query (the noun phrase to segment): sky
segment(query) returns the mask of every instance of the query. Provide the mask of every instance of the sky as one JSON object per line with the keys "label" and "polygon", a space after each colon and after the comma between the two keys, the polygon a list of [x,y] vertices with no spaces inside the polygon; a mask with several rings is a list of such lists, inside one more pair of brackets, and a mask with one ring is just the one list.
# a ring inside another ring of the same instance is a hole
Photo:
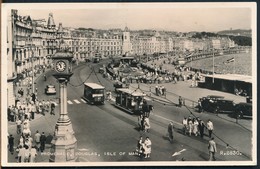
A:
{"label": "sky", "polygon": [[198,31],[217,32],[217,31],[233,29],[252,29],[252,8],[241,6],[212,5],[186,5],[164,4],[160,3],[158,4],[137,4],[133,4],[129,5],[125,4],[116,4],[110,5],[100,4],[91,6],[91,5],[82,4],[76,7],[72,5],[63,7],[61,5],[45,7],[44,6],[40,9],[36,7],[28,9],[11,7],[14,9],[18,9],[18,14],[23,16],[30,15],[32,19],[45,19],[47,22],[49,13],[53,13],[56,26],[60,23],[65,27],[71,27],[75,28],[82,27],[87,28],[102,29],[119,28],[123,29],[126,25],[131,30],[151,29],[173,31],[183,32]]}

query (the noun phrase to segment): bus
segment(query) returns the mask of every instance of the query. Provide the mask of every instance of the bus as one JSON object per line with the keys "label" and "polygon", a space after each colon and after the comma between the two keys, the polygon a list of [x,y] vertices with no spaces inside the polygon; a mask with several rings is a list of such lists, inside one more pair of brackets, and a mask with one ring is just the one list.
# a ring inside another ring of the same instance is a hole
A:
{"label": "bus", "polygon": [[84,90],[83,99],[90,103],[91,104],[104,104],[105,98],[105,87],[95,83],[84,83]]}
{"label": "bus", "polygon": [[146,94],[138,90],[132,90],[128,88],[119,88],[115,90],[117,90],[117,94],[116,99],[115,106],[131,114],[140,114],[142,110],[142,106],[143,104],[144,98],[146,95]]}

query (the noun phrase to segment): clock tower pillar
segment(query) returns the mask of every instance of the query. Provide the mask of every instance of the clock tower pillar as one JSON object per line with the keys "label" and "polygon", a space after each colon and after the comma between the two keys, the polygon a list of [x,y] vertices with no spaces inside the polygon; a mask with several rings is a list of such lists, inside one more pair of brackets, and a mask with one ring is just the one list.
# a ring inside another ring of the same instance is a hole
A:
{"label": "clock tower pillar", "polygon": [[71,62],[73,57],[72,53],[65,50],[63,51],[59,51],[52,56],[54,63],[55,74],[53,75],[57,80],[59,84],[60,94],[60,107],[59,118],[56,124],[55,129],[55,135],[53,141],[52,139],[49,162],[71,162],[76,161],[77,157],[76,156],[77,141],[74,135],[74,132],[71,121],[68,115],[67,104],[67,84],[69,81],[71,76],[73,75]]}

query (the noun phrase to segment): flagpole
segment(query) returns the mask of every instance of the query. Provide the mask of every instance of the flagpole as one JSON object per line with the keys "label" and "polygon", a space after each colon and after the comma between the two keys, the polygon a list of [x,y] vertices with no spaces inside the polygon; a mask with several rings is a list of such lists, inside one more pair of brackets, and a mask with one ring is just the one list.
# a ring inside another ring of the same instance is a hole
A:
{"label": "flagpole", "polygon": [[212,77],[212,83],[214,83],[214,46],[213,48],[213,77],[212,75],[213,79]]}
{"label": "flagpole", "polygon": [[233,74],[235,74],[235,57],[234,59],[233,70]]}

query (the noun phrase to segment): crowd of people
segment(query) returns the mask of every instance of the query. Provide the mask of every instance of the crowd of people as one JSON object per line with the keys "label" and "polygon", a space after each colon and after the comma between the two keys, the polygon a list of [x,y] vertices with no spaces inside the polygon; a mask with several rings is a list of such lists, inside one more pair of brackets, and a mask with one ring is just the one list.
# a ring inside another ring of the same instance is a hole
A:
{"label": "crowd of people", "polygon": [[213,133],[214,127],[213,123],[209,118],[206,124],[201,119],[194,117],[193,119],[190,115],[188,118],[184,117],[182,122],[183,126],[183,132],[186,136],[188,134],[189,136],[193,135],[196,136],[200,136],[203,140],[204,134],[205,136],[204,131],[207,130],[208,132],[208,136],[210,139],[208,144],[209,156],[209,161],[211,161],[216,160],[215,155],[215,154],[217,151],[216,144],[214,140]]}
{"label": "crowd of people", "polygon": [[45,149],[46,142],[50,143],[50,141],[54,137],[50,134],[46,137],[43,131],[41,135],[38,130],[33,136],[30,127],[30,122],[35,119],[35,114],[40,114],[44,115],[49,112],[51,115],[55,115],[55,109],[56,103],[51,100],[37,100],[37,88],[33,94],[31,91],[31,83],[26,86],[26,94],[23,88],[19,87],[17,90],[16,100],[15,105],[12,105],[7,108],[7,117],[9,122],[15,122],[16,126],[16,133],[19,137],[18,141],[13,137],[13,133],[8,136],[8,146],[9,150],[12,155],[15,153],[17,154],[17,162],[20,163],[28,162],[32,163],[36,162],[36,156],[39,154],[36,152],[41,151],[42,153]]}
{"label": "crowd of people", "polygon": [[[8,137],[8,148],[11,154],[13,155],[15,151],[16,155],[17,163],[35,163],[36,161],[36,155],[37,157],[39,151],[43,152],[45,149],[45,145],[46,143],[50,144],[50,143],[53,138],[54,137],[50,134],[46,137],[43,131],[41,135],[37,129],[36,134],[32,135],[30,128],[30,121],[27,117],[23,122],[18,118],[17,123],[17,133],[20,137],[16,140],[14,138],[12,134],[11,133]],[[15,142],[15,140],[16,141],[16,145]]]}
{"label": "crowd of people", "polygon": [[158,86],[155,86],[155,92],[157,96],[166,96],[166,88],[162,85]]}

